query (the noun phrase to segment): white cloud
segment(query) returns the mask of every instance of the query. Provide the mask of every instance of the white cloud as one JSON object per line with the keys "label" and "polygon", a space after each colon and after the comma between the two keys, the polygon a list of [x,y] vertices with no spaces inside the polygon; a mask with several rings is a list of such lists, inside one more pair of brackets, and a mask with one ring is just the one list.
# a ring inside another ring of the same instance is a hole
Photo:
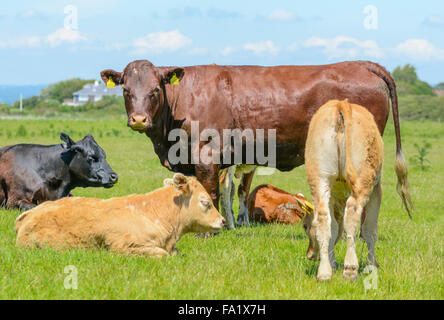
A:
{"label": "white cloud", "polygon": [[328,59],[336,59],[341,58],[350,59],[364,57],[380,58],[384,56],[384,51],[378,46],[377,42],[370,40],[361,41],[355,38],[340,36],[330,39],[313,37],[305,41],[304,46],[308,48],[315,47],[320,47],[324,48],[324,53],[327,55]]}
{"label": "white cloud", "polygon": [[237,49],[233,47],[229,46],[225,47],[222,51],[222,55],[226,56],[231,54],[237,51]]}
{"label": "white cloud", "polygon": [[295,43],[290,44],[288,47],[288,51],[295,51],[299,50],[299,44],[295,42]]}
{"label": "white cloud", "polygon": [[52,48],[60,45],[65,42],[72,43],[78,43],[78,42],[87,40],[85,37],[81,36],[80,32],[78,30],[74,30],[69,28],[61,28],[50,34],[46,37],[46,40]]}
{"label": "white cloud", "polygon": [[247,51],[252,51],[254,54],[259,55],[265,53],[269,53],[274,55],[278,54],[280,50],[271,40],[266,40],[268,41],[263,41],[255,43],[248,43],[244,44],[243,49]]}
{"label": "white cloud", "polygon": [[418,60],[430,60],[435,59],[440,60],[444,60],[444,49],[437,48],[437,47],[428,41],[424,39],[409,39],[404,42],[399,44],[396,48],[396,51],[400,54],[406,55],[410,58]]}
{"label": "white cloud", "polygon": [[204,55],[208,53],[208,49],[206,48],[197,47],[192,49],[189,52],[189,54],[194,55]]}
{"label": "white cloud", "polygon": [[285,21],[292,20],[294,16],[293,13],[285,10],[279,9],[275,10],[274,10],[268,15],[267,19],[271,20]]}
{"label": "white cloud", "polygon": [[11,48],[18,48],[22,47],[33,48],[38,47],[41,43],[41,38],[38,36],[30,36],[28,37],[19,37],[15,38],[12,40],[0,41],[0,48],[6,49]]}
{"label": "white cloud", "polygon": [[427,26],[438,27],[444,27],[444,18],[442,18],[438,16],[431,16],[427,18],[426,19],[423,23],[423,24]]}
{"label": "white cloud", "polygon": [[182,34],[177,30],[167,32],[159,32],[147,34],[145,37],[138,38],[134,40],[133,44],[136,49],[134,53],[138,54],[151,53],[161,53],[167,51],[175,51],[188,45],[193,41]]}

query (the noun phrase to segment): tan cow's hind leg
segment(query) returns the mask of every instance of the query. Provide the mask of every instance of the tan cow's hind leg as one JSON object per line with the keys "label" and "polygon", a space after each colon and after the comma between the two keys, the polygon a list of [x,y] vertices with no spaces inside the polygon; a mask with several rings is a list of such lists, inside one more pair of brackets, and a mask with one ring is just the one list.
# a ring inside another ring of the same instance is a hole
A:
{"label": "tan cow's hind leg", "polygon": [[[330,208],[329,204],[330,198],[330,184],[327,178],[320,178],[317,191],[312,192],[314,198],[315,208],[313,225],[316,231],[316,238],[319,246],[320,262],[317,276],[318,280],[323,281],[330,280],[332,276],[332,267],[330,259],[331,257],[330,250],[334,250],[334,241],[331,241],[332,237]],[[333,242],[333,247],[330,246]]]}
{"label": "tan cow's hind leg", "polygon": [[356,253],[355,243],[357,231],[360,224],[363,209],[366,204],[368,200],[368,196],[371,190],[366,190],[360,189],[359,195],[357,198],[353,193],[348,199],[346,204],[344,220],[344,229],[346,234],[347,244],[347,249],[345,258],[344,262],[344,266],[343,277],[354,281],[357,277],[359,266],[358,259]]}
{"label": "tan cow's hind leg", "polygon": [[377,239],[377,226],[380,207],[382,196],[382,188],[380,182],[374,187],[368,203],[366,207],[366,216],[364,222],[362,226],[361,234],[367,245],[368,249],[368,254],[369,264],[377,267],[379,266],[376,259],[375,246]]}
{"label": "tan cow's hind leg", "polygon": [[159,247],[139,247],[135,248],[129,248],[125,251],[127,254],[136,255],[143,255],[149,257],[155,257],[159,258],[170,255],[169,254],[166,250],[165,250]]}

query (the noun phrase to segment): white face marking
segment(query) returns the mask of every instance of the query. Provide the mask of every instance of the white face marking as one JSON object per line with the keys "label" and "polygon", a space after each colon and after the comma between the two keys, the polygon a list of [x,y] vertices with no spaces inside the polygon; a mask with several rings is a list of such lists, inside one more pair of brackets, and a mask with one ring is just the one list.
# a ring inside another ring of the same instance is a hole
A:
{"label": "white face marking", "polygon": [[131,205],[127,206],[127,209],[130,209],[132,213],[133,212],[135,211],[135,206],[134,205]]}

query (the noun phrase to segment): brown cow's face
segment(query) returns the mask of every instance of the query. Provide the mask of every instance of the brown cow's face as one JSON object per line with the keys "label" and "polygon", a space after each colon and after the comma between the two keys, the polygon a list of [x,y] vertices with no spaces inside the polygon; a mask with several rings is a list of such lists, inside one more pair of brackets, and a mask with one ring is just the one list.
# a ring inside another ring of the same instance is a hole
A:
{"label": "brown cow's face", "polygon": [[174,175],[174,177],[170,183],[180,192],[181,192],[184,198],[183,207],[183,213],[186,217],[186,228],[187,232],[194,232],[198,233],[205,232],[217,232],[224,226],[225,220],[223,217],[214,206],[211,198],[202,185],[195,178],[188,178],[179,173]]}
{"label": "brown cow's face", "polygon": [[319,249],[318,244],[316,238],[315,228],[313,225],[314,214],[308,214],[304,217],[303,222],[303,227],[305,231],[309,238],[309,245],[307,251],[307,258],[311,260],[317,260],[319,256]]}
{"label": "brown cow's face", "polygon": [[171,78],[175,75],[180,80],[184,74],[183,68],[156,68],[153,64],[146,60],[140,60],[129,63],[122,74],[112,70],[105,70],[100,73],[105,83],[111,78],[117,84],[121,84],[122,86],[128,120],[127,125],[136,131],[141,133],[152,127],[155,117],[165,100],[164,93],[165,85],[170,85]]}

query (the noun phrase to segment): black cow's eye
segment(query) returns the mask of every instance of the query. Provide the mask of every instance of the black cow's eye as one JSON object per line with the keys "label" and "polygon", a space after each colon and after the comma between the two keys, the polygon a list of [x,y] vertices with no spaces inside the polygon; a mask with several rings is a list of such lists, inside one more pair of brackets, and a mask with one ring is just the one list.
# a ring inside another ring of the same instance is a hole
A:
{"label": "black cow's eye", "polygon": [[95,156],[88,156],[87,160],[89,161],[87,162],[97,162],[100,160]]}

